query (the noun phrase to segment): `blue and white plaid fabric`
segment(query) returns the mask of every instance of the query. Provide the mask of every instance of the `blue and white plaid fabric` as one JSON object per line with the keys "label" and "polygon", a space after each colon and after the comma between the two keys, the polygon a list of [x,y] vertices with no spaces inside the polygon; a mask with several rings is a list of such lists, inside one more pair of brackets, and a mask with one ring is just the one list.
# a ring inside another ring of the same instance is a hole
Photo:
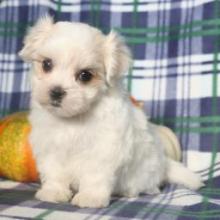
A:
{"label": "blue and white plaid fabric", "polygon": [[35,218],[40,219],[141,219],[220,219],[220,99],[220,0],[94,0],[1,0],[0,5],[0,116],[29,108],[30,87],[29,72],[30,65],[23,63],[17,55],[22,46],[22,41],[27,27],[35,22],[42,15],[48,13],[54,16],[55,20],[64,20],[85,22],[97,27],[107,34],[112,27],[124,36],[133,53],[134,59],[133,65],[125,79],[127,87],[133,96],[144,102],[144,109],[154,122],[167,125],[175,131],[181,141],[183,153],[183,161],[191,168],[201,173],[207,186],[196,193],[183,188],[172,185],[165,188],[160,195],[152,197],[147,195],[132,199],[120,198],[113,198],[110,207],[98,210],[94,209],[79,209],[68,204],[55,204],[45,203],[35,200],[33,196],[37,186],[36,184],[23,184],[15,183],[5,180],[0,180],[0,219],[8,219],[12,218],[25,219]]}

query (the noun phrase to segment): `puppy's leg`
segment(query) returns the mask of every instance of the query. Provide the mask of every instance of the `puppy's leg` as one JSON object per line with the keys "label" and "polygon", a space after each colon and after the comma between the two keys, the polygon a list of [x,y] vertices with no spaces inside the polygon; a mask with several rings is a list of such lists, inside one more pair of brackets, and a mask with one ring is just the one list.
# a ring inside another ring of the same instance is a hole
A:
{"label": "puppy's leg", "polygon": [[41,183],[41,187],[37,192],[35,196],[38,199],[42,201],[53,202],[57,203],[58,202],[66,202],[70,200],[72,196],[72,191],[70,190],[69,181],[67,176],[62,168],[56,163],[54,163],[50,160],[45,160],[49,162],[50,163],[41,163],[39,166],[40,175]]}
{"label": "puppy's leg", "polygon": [[156,195],[160,193],[160,189],[156,186],[154,188],[150,188],[145,190],[144,193],[148,194],[149,195]]}
{"label": "puppy's leg", "polygon": [[111,178],[101,174],[94,174],[93,172],[93,175],[86,176],[81,179],[80,182],[79,192],[76,194],[72,200],[72,204],[80,207],[84,207],[99,208],[108,206],[110,199],[111,194],[113,185],[112,183],[112,179]]}
{"label": "puppy's leg", "polygon": [[37,192],[35,196],[38,199],[42,201],[52,202],[56,203],[61,202],[67,202],[71,199],[72,195],[72,193],[70,189],[68,187],[61,184],[56,181],[48,180],[50,181],[44,182],[42,186]]}

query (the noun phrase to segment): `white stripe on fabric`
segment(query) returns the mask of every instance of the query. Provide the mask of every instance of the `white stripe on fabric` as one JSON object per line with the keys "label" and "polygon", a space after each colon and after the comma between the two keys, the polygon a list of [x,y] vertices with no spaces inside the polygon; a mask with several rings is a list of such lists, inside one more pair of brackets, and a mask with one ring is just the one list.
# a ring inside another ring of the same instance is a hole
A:
{"label": "white stripe on fabric", "polygon": [[[6,0],[8,1],[3,1],[1,4],[1,8],[6,7],[17,7],[22,5],[26,5],[31,6],[31,5],[35,5],[37,4],[33,1],[34,2],[27,1],[27,3],[25,4],[21,4],[19,0]],[[61,11],[64,12],[80,12],[80,8],[81,10],[80,4],[75,4],[77,5],[61,5]],[[55,10],[58,10],[58,5],[56,3],[46,0],[39,0],[38,3],[38,5],[45,6]]]}
{"label": "white stripe on fabric", "polygon": [[[168,64],[171,65],[179,64],[178,65],[186,64],[186,60],[191,62],[192,63],[196,64],[197,63],[208,62],[213,61],[214,57],[213,54],[191,54],[193,55],[181,56],[180,56],[176,58],[169,58],[161,59],[159,65],[156,65],[157,60],[134,60],[134,67],[148,68],[163,67],[167,67]],[[218,54],[217,54],[220,58],[220,53]]]}
{"label": "white stripe on fabric", "polygon": [[[159,4],[170,3],[168,2],[173,3],[173,0],[163,0],[163,2],[160,1],[162,0],[138,0],[138,3],[148,3],[153,4],[151,3]],[[134,0],[108,0],[110,1],[106,0],[101,0],[104,2],[110,2],[116,4],[121,4],[125,3],[130,4],[128,3],[133,4],[134,2]],[[188,4],[193,4],[194,2],[194,6],[196,1],[197,3],[198,4],[202,4],[207,3],[212,1],[214,0],[201,0],[197,1],[193,0],[186,0],[181,2],[187,3],[188,1]],[[64,2],[71,2],[71,0],[64,0]]]}
{"label": "white stripe on fabric", "polygon": [[28,72],[24,72],[22,75],[21,85],[20,88],[21,92],[30,92],[31,88],[30,83],[31,82],[30,75],[31,74],[28,70]]}
{"label": "white stripe on fabric", "polygon": [[16,182],[8,180],[3,180],[5,181],[0,181],[0,189],[9,189],[14,188],[20,185],[20,183],[18,182]]}
{"label": "white stripe on fabric", "polygon": [[[92,213],[81,212],[83,213],[77,212],[73,212],[57,211],[53,211],[53,212],[43,218],[45,220],[58,220],[62,219],[75,220],[83,220],[87,219],[91,220],[95,220],[99,219],[103,220],[120,219],[112,215],[105,215],[105,213],[102,215],[101,216],[99,212],[95,213],[95,212],[91,214]],[[140,218],[135,218],[134,216],[133,220],[137,220]],[[117,214],[118,210],[117,208],[113,209],[117,211],[116,212]]]}
{"label": "white stripe on fabric", "polygon": [[[170,58],[172,59],[163,59],[158,61],[158,60],[134,60],[134,65],[134,70],[132,75],[138,77],[155,77],[155,70],[156,70],[160,71],[158,73],[162,76],[167,76],[169,71],[169,75],[172,74],[182,75],[183,74],[189,74],[187,75],[202,73],[200,72],[212,73],[213,71],[213,63],[212,63],[214,58],[213,54],[207,54],[205,55],[195,55],[179,57],[176,59]],[[217,68],[220,69],[220,62],[218,65],[217,63]],[[142,69],[135,69],[135,68],[144,68]]]}
{"label": "white stripe on fabric", "polygon": [[[161,68],[161,69],[156,67],[155,69],[147,70],[134,70],[132,74],[133,76],[140,77],[148,77],[152,78],[156,76],[155,71],[158,70],[158,74],[161,76],[167,76],[169,71],[169,75],[171,75],[171,72],[172,68],[175,72],[172,74],[177,74],[177,78],[179,73],[179,75],[186,74],[190,75],[193,74],[197,74],[202,72],[211,73],[213,72],[213,64],[203,64],[197,65],[199,64],[194,65],[190,65],[190,63],[187,70],[187,68],[183,66],[178,66],[176,69],[175,67]],[[217,68],[220,69],[220,64],[219,65],[218,63]]]}
{"label": "white stripe on fabric", "polygon": [[212,75],[192,75],[190,76],[181,76],[176,79],[177,83],[176,99],[183,99],[184,94],[183,93],[182,91],[186,91],[189,92],[189,97],[187,97],[191,99],[198,98],[211,97],[212,95],[212,87],[212,83],[213,79]]}
{"label": "white stripe on fabric", "polygon": [[161,194],[152,199],[151,202],[152,203],[166,204],[180,206],[190,206],[195,205],[201,203],[201,202],[203,198],[201,195],[192,193],[191,191],[188,191],[188,193],[178,197],[173,197],[173,195],[175,195],[175,190],[173,193],[169,198],[166,194],[166,198],[163,194],[161,196]]}
{"label": "white stripe on fabric", "polygon": [[[151,2],[147,4],[149,2],[145,1],[140,1],[138,2],[146,3],[146,5],[143,4],[138,7],[137,6],[137,11],[140,12],[156,11],[165,10],[169,10],[172,8],[187,8],[194,7],[211,2],[213,1],[211,0],[204,0],[194,1],[184,0],[186,1],[182,1],[181,5],[177,2],[157,2],[155,3]],[[121,3],[131,3],[130,5],[126,5],[120,4],[116,5],[114,4],[110,6],[110,11],[113,12],[133,12],[134,8],[133,1],[129,0],[131,1],[121,1]],[[79,2],[77,0],[76,4],[72,5],[67,5],[61,4],[61,11],[64,12],[79,12],[81,7],[80,6]],[[19,0],[6,0],[8,1],[3,1],[1,4],[1,8],[6,7],[16,7],[22,4],[20,2]],[[59,9],[58,8],[57,4],[53,2],[45,0],[39,0],[38,3],[39,4],[43,6],[43,5],[51,8],[55,10]],[[27,1],[27,3],[23,5],[33,5],[36,3],[35,2]],[[115,0],[116,1],[112,1],[112,3],[119,3],[119,2]],[[70,1],[65,2],[70,4]]]}
{"label": "white stripe on fabric", "polygon": [[206,97],[211,97],[212,95],[212,90],[209,88],[212,88],[212,75],[193,75],[191,76],[180,76],[175,79],[177,82],[177,89],[176,93],[172,94],[176,97],[167,97],[166,92],[167,87],[168,89],[167,81],[169,81],[165,78],[160,79],[160,81],[157,79],[152,78],[138,79],[133,79],[132,82],[132,95],[133,95],[139,100],[144,100],[149,101],[153,100],[153,91],[155,92],[155,96],[159,102],[159,100],[162,100],[175,99],[180,100],[184,98],[184,96],[183,91],[187,91],[189,93],[189,97],[187,98],[193,99],[198,98],[200,99]]}
{"label": "white stripe on fabric", "polygon": [[14,60],[18,59],[18,55],[14,54],[0,53],[0,63],[3,59],[3,61],[13,61],[14,63]]}
{"label": "white stripe on fabric", "polygon": [[[166,10],[170,10],[171,6],[172,5],[172,9],[176,4],[172,4],[170,2],[166,2],[159,4],[155,3],[143,5],[138,6],[137,9],[138,12],[144,12],[155,11]],[[133,12],[134,10],[134,5],[111,5],[110,10],[113,12]]]}
{"label": "white stripe on fabric", "polygon": [[21,81],[21,85],[19,91],[13,89],[14,81],[14,71],[4,74],[1,74],[0,79],[0,92],[4,93],[21,92],[30,92],[30,85],[29,81],[30,81],[29,73],[24,72],[24,73],[21,74],[22,79]]}
{"label": "white stripe on fabric", "polygon": [[165,89],[166,91],[166,79],[162,78],[161,80],[160,78],[160,82],[154,79],[133,79],[132,82],[132,94],[139,100],[153,100],[153,96],[158,97],[159,97],[160,100],[164,100],[167,99]]}
{"label": "white stripe on fabric", "polygon": [[[183,153],[186,154],[187,154],[187,167],[194,171],[199,171],[204,170],[210,167],[210,163],[212,159],[212,152],[204,152],[188,150]],[[215,161],[216,163],[220,162],[220,152],[218,152],[216,156],[216,160]]]}
{"label": "white stripe on fabric", "polygon": [[[183,1],[181,5],[179,3],[171,2],[152,3],[144,5],[139,5],[141,6],[137,7],[137,11],[140,12],[158,11],[163,10],[168,10],[176,8],[189,8],[194,7],[210,2],[212,2],[212,0],[205,0],[193,1],[189,2],[188,0],[184,1]],[[134,10],[134,6],[132,5],[111,5],[111,11],[114,12],[131,12]]]}
{"label": "white stripe on fabric", "polygon": [[7,73],[8,74],[1,74],[1,78],[0,89],[1,92],[9,93],[13,92],[13,84],[14,74],[12,71],[11,74]]}
{"label": "white stripe on fabric", "polygon": [[13,206],[1,211],[2,216],[3,215],[19,217],[25,217],[27,218],[34,217],[44,212],[45,211],[44,209],[36,208],[37,207],[33,208],[27,207]]}

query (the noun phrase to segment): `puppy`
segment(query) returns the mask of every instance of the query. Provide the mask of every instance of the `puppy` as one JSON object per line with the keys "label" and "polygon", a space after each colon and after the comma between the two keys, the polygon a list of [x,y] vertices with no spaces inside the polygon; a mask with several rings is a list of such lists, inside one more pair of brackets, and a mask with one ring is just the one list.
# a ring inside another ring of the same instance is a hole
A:
{"label": "puppy", "polygon": [[30,29],[24,41],[24,47],[19,53],[23,59],[32,63],[32,93],[31,110],[29,118],[32,128],[30,139],[42,184],[35,197],[43,201],[56,202],[65,202],[71,199],[71,203],[80,207],[107,207],[112,194],[129,197],[136,197],[141,193],[154,194],[159,193],[160,186],[165,182],[181,184],[193,190],[200,188],[203,184],[199,176],[165,154],[165,149],[168,138],[164,142],[159,128],[155,125],[149,123],[145,115],[140,108],[134,106],[131,102],[128,94],[122,85],[123,74],[127,71],[131,62],[131,54],[121,37],[112,31],[106,36],[96,29],[88,25],[74,22],[59,22],[54,24],[50,17],[46,17],[39,20],[35,26]]}

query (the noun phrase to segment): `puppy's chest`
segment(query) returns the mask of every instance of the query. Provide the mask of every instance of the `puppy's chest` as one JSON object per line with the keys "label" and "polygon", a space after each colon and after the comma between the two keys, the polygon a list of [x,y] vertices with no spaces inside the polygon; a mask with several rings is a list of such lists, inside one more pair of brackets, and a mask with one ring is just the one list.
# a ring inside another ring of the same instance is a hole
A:
{"label": "puppy's chest", "polygon": [[39,126],[35,126],[32,132],[32,139],[34,150],[37,154],[37,151],[44,152],[48,153],[48,154],[56,152],[59,157],[64,157],[69,156],[73,157],[78,156],[83,153],[90,151],[95,148],[96,143],[100,138],[99,131],[94,128],[89,127],[91,126],[82,126],[71,124],[66,125],[62,124],[58,124],[52,127],[45,124],[44,126],[40,125]]}

